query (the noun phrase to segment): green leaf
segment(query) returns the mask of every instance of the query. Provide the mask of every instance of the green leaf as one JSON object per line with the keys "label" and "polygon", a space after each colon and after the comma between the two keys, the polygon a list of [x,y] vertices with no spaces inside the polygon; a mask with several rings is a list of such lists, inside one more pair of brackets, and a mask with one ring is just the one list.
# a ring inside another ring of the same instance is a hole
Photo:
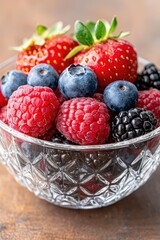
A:
{"label": "green leaf", "polygon": [[103,22],[105,25],[107,33],[109,32],[111,26],[109,22],[105,20],[103,20]]}
{"label": "green leaf", "polygon": [[48,29],[46,33],[46,35],[50,36],[51,35],[55,34],[62,30],[63,26],[63,23],[60,21],[56,23],[56,24],[49,28]]}
{"label": "green leaf", "polygon": [[109,38],[114,39],[119,39],[127,36],[130,35],[130,32],[121,32],[117,35]]}
{"label": "green leaf", "polygon": [[64,29],[63,27],[61,31],[60,31],[56,33],[62,35],[69,31],[70,27],[70,25],[65,26]]}
{"label": "green leaf", "polygon": [[95,24],[97,23],[90,21],[85,24],[85,25],[93,35],[94,32]]}
{"label": "green leaf", "polygon": [[26,49],[34,43],[34,41],[31,37],[30,39],[24,39],[22,46],[24,50],[25,49]]}
{"label": "green leaf", "polygon": [[98,20],[95,26],[95,35],[97,40],[102,39],[106,36],[106,28],[104,23],[100,20]]}
{"label": "green leaf", "polygon": [[74,34],[78,42],[82,44],[82,45],[86,45],[88,46],[93,45],[94,41],[93,37],[90,31],[82,22],[78,21],[76,21],[75,25],[75,29]]}
{"label": "green leaf", "polygon": [[40,37],[47,29],[46,27],[42,25],[39,25],[36,27],[37,33]]}
{"label": "green leaf", "polygon": [[83,50],[85,47],[84,45],[81,45],[77,46],[70,51],[68,55],[67,53],[67,57],[66,55],[65,59],[66,60],[74,56],[79,52]]}
{"label": "green leaf", "polygon": [[130,35],[130,32],[122,32],[119,34],[119,38],[122,38],[127,36]]}
{"label": "green leaf", "polygon": [[118,24],[117,19],[115,16],[112,20],[108,34],[108,35],[112,34],[115,30]]}
{"label": "green leaf", "polygon": [[41,46],[45,43],[45,39],[40,36],[36,35],[33,35],[33,40],[35,45]]}
{"label": "green leaf", "polygon": [[15,47],[11,47],[8,49],[12,50],[17,51],[19,52],[23,50],[23,47],[21,46],[16,46]]}
{"label": "green leaf", "polygon": [[49,39],[54,36],[58,35],[62,35],[67,32],[70,28],[70,25],[67,25],[67,26],[63,28],[63,23],[60,21],[58,22],[54,25],[46,30],[43,35],[43,38],[48,39]]}

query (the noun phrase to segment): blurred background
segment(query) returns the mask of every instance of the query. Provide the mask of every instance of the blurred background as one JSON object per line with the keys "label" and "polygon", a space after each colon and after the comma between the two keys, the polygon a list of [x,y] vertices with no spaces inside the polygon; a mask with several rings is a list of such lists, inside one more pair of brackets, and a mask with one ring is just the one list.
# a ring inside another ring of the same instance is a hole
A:
{"label": "blurred background", "polygon": [[8,49],[10,48],[8,47],[20,45],[23,39],[31,36],[34,31],[37,24],[42,24],[49,27],[54,23],[62,19],[65,25],[71,24],[73,29],[74,22],[78,19],[83,21],[92,20],[105,19],[111,21],[112,17],[116,15],[119,21],[119,25],[118,30],[130,31],[131,35],[126,38],[132,42],[140,55],[160,65],[160,49],[159,45],[160,39],[160,13],[159,15],[160,4],[160,0],[143,0],[139,1],[117,0],[83,0],[79,1],[73,0],[47,0],[43,1],[35,0],[6,0],[4,1],[0,0],[1,4],[0,11],[0,29],[1,33],[0,44],[1,48],[0,57],[0,62],[16,53]]}

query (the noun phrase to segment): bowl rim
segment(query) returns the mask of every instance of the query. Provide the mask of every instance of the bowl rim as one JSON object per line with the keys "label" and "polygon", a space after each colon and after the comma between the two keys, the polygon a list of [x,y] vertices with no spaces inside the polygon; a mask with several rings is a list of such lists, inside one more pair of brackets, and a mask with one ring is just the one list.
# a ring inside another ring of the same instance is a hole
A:
{"label": "bowl rim", "polygon": [[[65,150],[77,151],[84,150],[113,150],[130,146],[132,144],[137,144],[151,139],[159,135],[160,133],[160,127],[159,127],[152,131],[144,135],[132,139],[114,143],[109,143],[97,145],[78,145],[68,144],[58,143],[54,143],[50,141],[40,139],[29,136],[18,131],[10,127],[6,124],[0,120],[0,128],[18,138],[21,140],[38,145],[51,148]],[[5,67],[9,66],[9,65],[14,63],[16,59],[16,56],[13,56],[0,64],[0,70],[1,70]],[[149,63],[149,61],[141,57],[138,57],[138,61],[142,64],[144,65]]]}

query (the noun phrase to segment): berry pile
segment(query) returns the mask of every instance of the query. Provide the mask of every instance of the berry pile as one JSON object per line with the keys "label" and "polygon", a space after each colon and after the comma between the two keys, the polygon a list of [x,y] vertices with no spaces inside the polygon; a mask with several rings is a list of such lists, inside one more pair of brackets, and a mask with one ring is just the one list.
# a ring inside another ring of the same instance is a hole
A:
{"label": "berry pile", "polygon": [[66,34],[69,29],[69,25],[63,28],[62,22],[59,22],[49,29],[41,25],[37,26],[37,32],[29,39],[24,41],[22,46],[14,48],[19,51],[16,62],[16,69],[13,69],[1,78],[0,91],[0,120],[11,127],[27,135],[56,143],[69,144],[91,145],[108,143],[111,141],[117,142],[131,139],[145,134],[152,131],[160,125],[160,70],[152,63],[147,64],[141,72],[138,72],[138,68],[137,53],[132,44],[122,38],[128,35],[128,32],[121,32],[117,35],[113,35],[118,25],[116,17],[109,23],[105,21],[90,22],[84,23],[76,20],[74,31],[71,37]]}

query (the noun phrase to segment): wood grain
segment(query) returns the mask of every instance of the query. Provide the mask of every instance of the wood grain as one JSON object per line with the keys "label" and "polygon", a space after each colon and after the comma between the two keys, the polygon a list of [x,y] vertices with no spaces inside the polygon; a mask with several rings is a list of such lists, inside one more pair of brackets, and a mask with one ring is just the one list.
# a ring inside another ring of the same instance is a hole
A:
{"label": "wood grain", "polygon": [[145,240],[160,240],[160,203],[159,198],[160,194],[159,185],[159,176],[160,170],[157,171],[143,187],[128,197],[115,204],[108,207],[94,210],[74,210],[66,209],[54,206],[47,202],[36,197],[26,189],[20,186],[5,169],[1,165],[0,170],[1,174],[0,189],[0,239],[9,240],[17,240],[26,239],[41,240],[45,239],[50,240],[54,239],[55,240],[61,239],[62,240],[107,240],[105,239],[114,240],[132,239]]}
{"label": "wood grain", "polygon": [[[160,169],[157,170],[146,184],[133,194],[114,205],[105,208],[94,210],[73,210],[60,208],[52,205],[36,197],[26,189],[20,186],[1,164],[0,167],[0,240],[93,240],[136,240],[160,240],[160,189],[159,185],[160,177]],[[128,38],[135,46],[140,55],[160,65],[160,33],[159,29],[160,21],[160,13],[159,15],[160,4],[160,0],[143,0],[139,1],[115,0],[108,0],[90,1],[83,0],[79,1],[67,0],[69,1],[55,0],[36,1],[30,0],[26,1],[20,0],[6,0],[1,4],[0,13],[0,27],[1,33],[0,44],[1,48],[0,59],[1,62],[15,53],[8,50],[8,47],[20,44],[23,38],[31,35],[37,22],[49,26],[60,19],[66,24],[71,23],[72,25],[77,18],[85,21],[89,19],[94,20],[101,18],[111,19],[113,15],[117,15],[119,21],[119,25],[123,27],[123,30],[130,30],[133,34]]]}

